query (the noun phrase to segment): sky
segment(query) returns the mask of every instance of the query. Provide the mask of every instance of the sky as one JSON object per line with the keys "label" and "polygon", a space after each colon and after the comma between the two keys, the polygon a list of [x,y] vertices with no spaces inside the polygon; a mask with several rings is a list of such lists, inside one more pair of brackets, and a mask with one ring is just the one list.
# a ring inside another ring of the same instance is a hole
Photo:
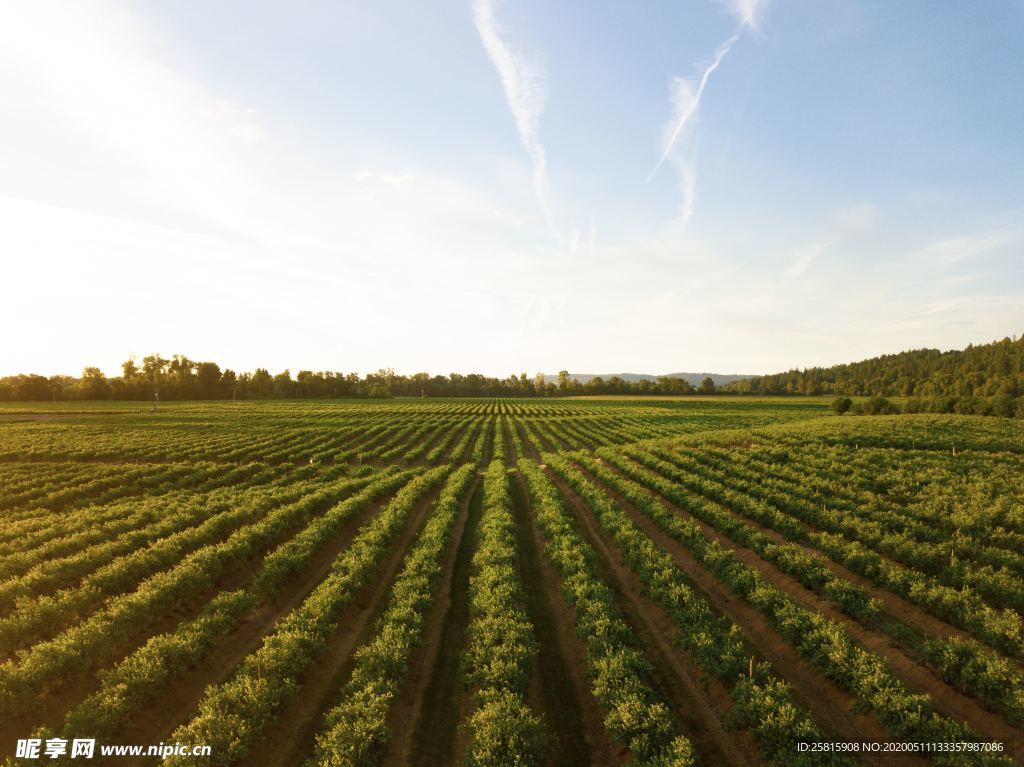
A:
{"label": "sky", "polygon": [[88,364],[114,375],[129,354],[182,354],[235,369],[472,372],[501,376],[526,371],[761,373],[851,361],[915,347],[960,348],[1024,332],[1024,3],[911,0],[677,0],[670,2],[491,0],[340,2],[51,2],[47,0],[0,3],[0,373],[76,374]]}

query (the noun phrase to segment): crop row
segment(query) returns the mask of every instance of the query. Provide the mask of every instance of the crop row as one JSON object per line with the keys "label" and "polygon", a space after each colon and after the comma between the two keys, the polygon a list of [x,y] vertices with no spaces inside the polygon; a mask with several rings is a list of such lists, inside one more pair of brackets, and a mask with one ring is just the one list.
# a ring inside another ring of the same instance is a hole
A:
{"label": "crop row", "polygon": [[632,631],[616,611],[613,591],[595,573],[593,549],[582,541],[575,531],[552,483],[534,462],[524,459],[517,464],[529,487],[534,513],[545,541],[543,549],[562,579],[562,593],[573,611],[576,631],[585,644],[592,691],[605,713],[604,724],[611,737],[631,750],[643,764],[683,767],[694,763],[692,745],[686,737],[678,734],[669,710],[648,681],[650,665],[636,646]]}
{"label": "crop row", "polygon": [[[844,612],[870,628],[878,621],[882,606],[878,601],[870,598],[863,589],[832,573],[821,558],[808,554],[793,544],[780,544],[711,503],[687,491],[660,475],[609,451],[602,454],[624,474],[740,544],[750,549],[805,586],[832,601]],[[973,642],[933,638],[923,643],[904,638],[904,643],[943,678],[983,701],[989,708],[1001,712],[1013,723],[1024,721],[1024,685],[1020,674],[1010,663]],[[589,471],[618,492],[625,492],[628,480],[587,457],[583,456],[578,459]],[[651,500],[641,493],[638,502],[650,515],[662,513]],[[953,659],[962,660],[971,659],[969,672],[953,663]],[[913,632],[905,631],[907,637],[914,637]]]}
{"label": "crop row", "polygon": [[[699,526],[672,513],[656,500],[650,492],[634,483],[630,499],[667,534],[684,545],[692,555],[721,581],[770,620],[784,639],[799,653],[835,682],[850,692],[860,706],[877,714],[882,723],[895,737],[914,742],[978,742],[978,736],[967,727],[944,717],[934,710],[930,695],[909,691],[879,657],[863,649],[849,637],[841,625],[822,615],[806,610],[762,578],[755,568],[736,560],[733,554],[705,536]],[[986,758],[976,755],[942,754],[936,756],[936,764],[1011,764],[1005,757],[996,755]],[[564,472],[571,477],[574,470],[565,462]],[[577,478],[577,483],[585,487],[585,480]]]}
{"label": "crop row", "polygon": [[142,646],[111,667],[98,672],[100,687],[68,712],[60,731],[41,727],[33,736],[42,738],[61,737],[66,739],[85,733],[100,737],[113,735],[135,715],[158,698],[187,670],[200,664],[213,647],[263,601],[269,598],[289,578],[302,571],[338,529],[380,497],[392,491],[410,479],[411,473],[401,472],[384,474],[357,493],[334,507],[266,556],[259,570],[246,588],[218,593],[194,619],[180,623],[174,631],[153,636]]}
{"label": "crop row", "polygon": [[245,754],[260,734],[277,716],[281,708],[296,695],[300,675],[311,667],[327,642],[343,609],[377,572],[379,561],[389,543],[406,523],[415,504],[451,471],[447,465],[420,474],[401,488],[393,500],[367,524],[334,563],[329,573],[306,598],[264,637],[260,648],[245,658],[228,681],[208,687],[192,719],[175,730],[171,737],[176,741],[209,744],[212,748],[213,758],[170,757],[164,761],[169,765],[201,764],[206,765],[229,764]]}
{"label": "crop row", "polygon": [[625,454],[648,466],[654,458],[672,457],[673,461],[661,461],[675,468],[653,466],[679,485],[719,503],[781,534],[788,540],[808,545],[880,586],[906,599],[933,614],[973,633],[995,648],[1017,657],[1024,657],[1024,626],[1019,615],[1013,611],[993,609],[970,588],[957,589],[941,583],[935,579],[887,559],[850,535],[843,535],[844,524],[836,514],[826,512],[819,507],[778,496],[761,498],[757,487],[737,484],[738,489],[711,478],[693,473],[693,467],[674,455],[663,453],[656,455],[631,448],[623,448]]}
{"label": "crop row", "polygon": [[530,680],[531,660],[536,648],[532,627],[525,611],[524,598],[517,568],[517,555],[507,473],[501,461],[492,461],[484,475],[483,511],[479,525],[477,547],[472,560],[473,573],[470,578],[470,618],[464,662],[468,678],[474,689],[474,709],[467,722],[471,739],[468,749],[468,763],[480,767],[496,767],[508,765],[538,765],[542,763],[545,743],[542,722],[530,709],[524,699]]}
{"label": "crop row", "polygon": [[341,702],[328,711],[316,739],[316,753],[313,762],[324,767],[375,765],[379,762],[390,736],[385,720],[388,711],[405,675],[410,654],[421,639],[425,619],[442,565],[442,559],[460,508],[460,503],[475,475],[476,467],[472,464],[465,464],[449,476],[415,544],[403,562],[402,568],[393,585],[387,607],[376,625],[374,638],[356,650],[354,669],[339,695]]}
{"label": "crop row", "polygon": [[187,556],[170,569],[155,574],[140,583],[134,591],[108,600],[103,608],[49,640],[40,642],[18,653],[18,657],[0,665],[0,715],[28,708],[46,691],[58,685],[67,673],[87,668],[99,658],[119,647],[188,598],[212,587],[230,566],[271,546],[294,527],[305,524],[313,515],[350,494],[354,480],[343,480],[311,491],[295,502],[273,509],[269,513],[257,506],[245,510],[254,518],[253,523],[235,531],[223,542],[202,547]]}
{"label": "crop row", "polygon": [[[887,509],[875,499],[844,500],[844,490],[837,489],[826,496],[816,494],[808,498],[805,490],[809,477],[804,474],[787,475],[785,466],[771,468],[759,472],[742,470],[735,461],[722,459],[711,462],[706,454],[692,453],[692,461],[708,466],[709,470],[731,482],[748,486],[756,483],[762,496],[769,499],[782,493],[807,505],[819,506],[826,501],[835,509],[833,516],[846,532],[872,548],[910,567],[937,578],[947,585],[958,587],[969,584],[995,605],[1024,609],[1024,582],[1020,577],[1024,570],[1024,556],[981,541],[957,531],[943,531],[933,520],[915,521],[909,509]],[[814,484],[822,481],[820,475],[812,475]]]}
{"label": "crop row", "polygon": [[648,595],[671,616],[678,630],[679,641],[688,651],[700,669],[728,685],[734,704],[729,716],[734,725],[748,729],[756,738],[770,761],[802,765],[849,764],[845,758],[830,752],[809,755],[797,750],[798,743],[821,741],[824,737],[807,712],[794,702],[789,687],[776,676],[767,661],[751,665],[741,630],[735,624],[715,615],[709,602],[691,588],[668,554],[634,524],[627,514],[563,456],[548,454],[543,458],[583,499],[599,524],[614,540],[629,566],[639,575]]}

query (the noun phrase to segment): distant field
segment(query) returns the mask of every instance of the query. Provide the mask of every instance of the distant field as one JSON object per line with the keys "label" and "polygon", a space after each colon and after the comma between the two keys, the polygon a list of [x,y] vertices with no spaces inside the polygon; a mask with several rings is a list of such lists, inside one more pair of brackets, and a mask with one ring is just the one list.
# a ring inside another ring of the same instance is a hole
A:
{"label": "distant field", "polygon": [[[99,744],[208,744],[210,756],[168,756],[167,765],[513,764],[1024,764],[1024,437],[1018,420],[959,416],[832,416],[827,398],[623,398],[605,399],[316,401],[149,403],[12,403],[0,405],[0,735],[8,764],[78,764],[79,759],[17,759],[13,747],[18,738],[96,738]],[[830,741],[962,745],[907,755],[813,750]],[[96,764],[150,765],[159,757],[125,756]]]}

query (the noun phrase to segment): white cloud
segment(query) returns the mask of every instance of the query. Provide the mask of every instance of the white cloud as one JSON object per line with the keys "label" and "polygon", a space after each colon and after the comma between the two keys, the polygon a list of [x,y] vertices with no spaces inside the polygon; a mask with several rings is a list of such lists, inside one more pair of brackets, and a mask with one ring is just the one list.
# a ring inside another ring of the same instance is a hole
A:
{"label": "white cloud", "polygon": [[670,83],[670,97],[674,113],[665,127],[661,157],[646,179],[651,180],[669,156],[686,127],[696,117],[703,94],[711,75],[718,67],[738,38],[738,33],[728,38],[717,50],[712,60],[704,69],[695,86],[686,79],[674,77]]}
{"label": "white cloud", "polygon": [[727,4],[731,13],[737,18],[742,28],[746,28],[756,32],[760,31],[759,23],[760,17],[768,3],[768,0],[728,0]]}
{"label": "white cloud", "polygon": [[539,136],[539,125],[548,95],[547,79],[543,69],[533,57],[508,43],[502,34],[490,0],[473,0],[473,17],[479,35],[486,51],[499,75],[508,106],[514,118],[521,144],[529,157],[533,168],[533,183],[536,197],[552,231],[559,238],[553,226],[547,190],[547,164],[546,153]]}
{"label": "white cloud", "polygon": [[913,253],[911,257],[920,260],[945,264],[951,264],[978,256],[995,250],[1009,243],[1009,238],[1002,234],[960,235],[935,242]]}
{"label": "white cloud", "polygon": [[697,118],[702,98],[712,75],[718,68],[745,30],[759,32],[759,14],[767,4],[767,0],[730,0],[727,4],[729,11],[738,19],[738,29],[718,46],[711,60],[703,69],[699,77],[692,81],[674,76],[670,82],[670,99],[672,106],[672,114],[663,131],[662,150],[659,159],[646,179],[650,182],[667,159],[671,157],[680,177],[681,200],[679,222],[684,229],[693,215],[697,179],[696,164],[692,147],[677,152],[677,147],[685,141],[687,131]]}
{"label": "white cloud", "polygon": [[835,211],[833,218],[840,228],[852,232],[867,232],[877,227],[882,219],[882,209],[875,203],[865,202],[840,207]]}
{"label": "white cloud", "polygon": [[793,258],[787,270],[788,275],[795,277],[805,274],[812,263],[817,260],[828,250],[830,243],[823,240],[810,243],[797,250],[793,255]]}
{"label": "white cloud", "polygon": [[351,174],[350,177],[354,180],[361,183],[368,181],[386,185],[399,187],[411,185],[416,181],[416,175],[411,173],[404,173],[400,174],[375,172],[368,169],[362,169]]}

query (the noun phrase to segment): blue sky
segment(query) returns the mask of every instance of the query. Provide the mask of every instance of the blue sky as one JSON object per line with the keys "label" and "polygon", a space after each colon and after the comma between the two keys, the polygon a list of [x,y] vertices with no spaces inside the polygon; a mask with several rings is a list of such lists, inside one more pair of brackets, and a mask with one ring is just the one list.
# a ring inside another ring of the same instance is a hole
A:
{"label": "blue sky", "polygon": [[6,276],[0,372],[73,372],[94,363],[113,373],[128,353],[180,352],[240,369],[268,368],[507,373],[537,370],[762,372],[852,360],[922,346],[952,348],[1023,332],[1024,317],[1024,2],[889,2],[753,0],[631,3],[464,0],[426,4],[385,0],[375,3],[11,3],[0,9],[0,243]]}

